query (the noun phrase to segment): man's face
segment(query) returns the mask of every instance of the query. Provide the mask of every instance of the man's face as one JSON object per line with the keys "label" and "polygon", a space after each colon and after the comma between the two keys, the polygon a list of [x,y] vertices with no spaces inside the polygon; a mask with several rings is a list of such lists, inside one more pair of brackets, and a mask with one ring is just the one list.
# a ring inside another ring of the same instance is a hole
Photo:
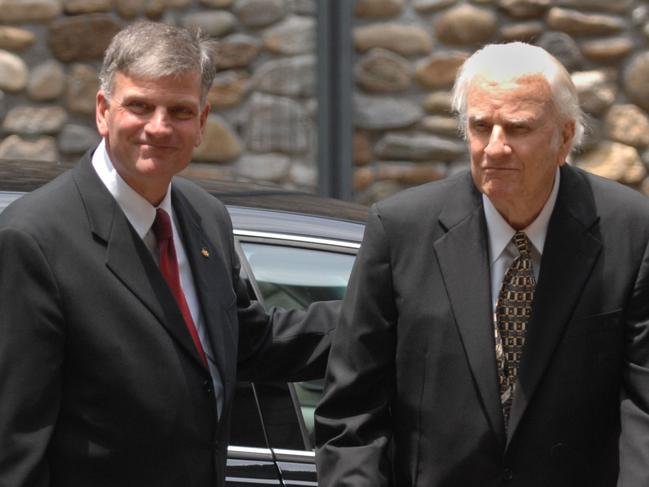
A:
{"label": "man's face", "polygon": [[574,122],[561,122],[553,104],[550,86],[542,76],[534,75],[503,83],[496,83],[483,79],[474,80],[469,89],[467,99],[467,134],[471,155],[471,168],[474,184],[487,196],[502,215],[515,228],[523,228],[531,223],[543,207],[552,189],[556,168],[565,162],[574,132]]}
{"label": "man's face", "polygon": [[102,90],[97,94],[96,115],[98,131],[106,139],[108,152],[116,170],[130,186],[154,205],[160,202],[166,193],[171,177],[189,165],[193,149],[200,144],[209,106],[201,107],[200,102],[201,84],[199,75],[191,73],[176,77],[150,78],[137,78],[119,72],[115,75],[111,99],[107,100]]}

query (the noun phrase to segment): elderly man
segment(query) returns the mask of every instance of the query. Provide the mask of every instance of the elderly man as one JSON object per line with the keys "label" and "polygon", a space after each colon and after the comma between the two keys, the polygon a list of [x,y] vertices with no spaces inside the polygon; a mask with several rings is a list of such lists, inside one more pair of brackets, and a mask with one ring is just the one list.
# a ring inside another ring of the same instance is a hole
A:
{"label": "elderly man", "polygon": [[240,277],[229,218],[222,204],[189,182],[172,177],[189,164],[194,146],[199,145],[209,109],[205,98],[215,73],[209,42],[183,29],[156,23],[137,23],[116,34],[105,55],[96,106],[96,122],[103,141],[74,168],[51,183],[14,203],[0,217],[0,485],[4,487],[49,486],[75,487],[126,486],[213,487],[223,485],[232,401],[237,377],[300,379],[324,375],[329,331],[336,322],[337,304],[315,304],[305,314],[275,310],[268,315],[259,304],[250,301]]}
{"label": "elderly man", "polygon": [[329,361],[325,395],[316,413],[320,487],[364,486],[481,487],[497,486],[598,487],[647,487],[649,481],[649,201],[630,189],[588,174],[564,163],[573,145],[578,143],[583,132],[576,91],[566,70],[547,52],[527,44],[488,45],[471,56],[460,69],[454,90],[454,103],[472,155],[470,172],[405,191],[373,207],[344,302]]}

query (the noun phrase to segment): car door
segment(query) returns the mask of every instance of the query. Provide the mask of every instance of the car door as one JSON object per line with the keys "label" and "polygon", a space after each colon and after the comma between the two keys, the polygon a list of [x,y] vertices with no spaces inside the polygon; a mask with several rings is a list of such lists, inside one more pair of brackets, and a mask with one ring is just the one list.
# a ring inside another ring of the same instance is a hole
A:
{"label": "car door", "polygon": [[[265,382],[239,385],[235,402],[228,462],[227,480],[229,486],[259,485],[260,480],[266,485],[299,486],[317,486],[314,452],[313,413],[322,392],[322,380],[298,383]],[[351,241],[305,237],[293,234],[241,231],[235,230],[237,248],[242,264],[242,273],[255,295],[266,307],[275,306],[304,309],[313,301],[321,300],[342,299],[359,244]]]}

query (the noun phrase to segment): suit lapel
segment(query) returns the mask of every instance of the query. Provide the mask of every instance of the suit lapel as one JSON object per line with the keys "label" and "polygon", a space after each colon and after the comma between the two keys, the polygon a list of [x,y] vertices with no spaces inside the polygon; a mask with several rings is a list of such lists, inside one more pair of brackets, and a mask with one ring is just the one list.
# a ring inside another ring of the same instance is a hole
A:
{"label": "suit lapel", "polygon": [[199,366],[203,366],[192,340],[188,332],[181,313],[153,258],[145,245],[133,229],[117,203],[98,177],[91,165],[90,154],[86,154],[74,170],[74,179],[82,199],[93,235],[106,249],[106,265],[125,287],[130,292],[149,310],[156,319],[193,359]]}
{"label": "suit lapel", "polygon": [[[172,186],[172,200],[181,231],[186,253],[191,267],[196,290],[202,310],[203,319],[205,324],[214,358],[222,380],[235,375],[228,373],[228,364],[235,364],[236,360],[234,347],[236,343],[235,334],[226,310],[234,304],[227,297],[233,297],[232,285],[228,278],[229,274],[219,251],[214,244],[216,235],[212,238],[208,238],[201,223],[201,218],[180,190]],[[230,388],[224,387],[225,394],[229,393]],[[228,398],[224,396],[224,403],[228,403]]]}
{"label": "suit lapel", "polygon": [[584,177],[573,168],[564,165],[561,170],[561,178],[558,198],[549,224],[531,318],[518,374],[518,384],[511,411],[508,442],[515,432],[559,341],[600,252],[602,244],[590,231],[598,220],[591,190]]}
{"label": "suit lapel", "polygon": [[445,207],[442,211],[439,220],[445,232],[442,237],[435,241],[434,246],[450,302],[472,372],[490,425],[500,443],[504,445],[504,428],[497,384],[498,380],[496,364],[490,288],[490,278],[488,248],[486,237],[487,232],[480,194],[468,176],[464,186],[452,195],[452,204]]}

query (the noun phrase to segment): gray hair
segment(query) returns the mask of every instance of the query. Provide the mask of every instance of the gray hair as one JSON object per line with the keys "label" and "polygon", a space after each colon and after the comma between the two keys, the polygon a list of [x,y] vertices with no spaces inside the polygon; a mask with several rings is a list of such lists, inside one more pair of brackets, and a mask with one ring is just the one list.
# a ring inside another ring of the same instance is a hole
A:
{"label": "gray hair", "polygon": [[111,98],[115,74],[119,72],[137,77],[158,78],[169,76],[180,76],[187,73],[195,72],[201,75],[201,104],[204,105],[217,69],[212,58],[213,48],[213,41],[203,37],[198,30],[193,31],[162,23],[140,21],[131,24],[116,34],[107,48],[99,75],[101,86],[107,99]]}
{"label": "gray hair", "polygon": [[466,136],[467,122],[467,98],[469,87],[476,77],[483,77],[495,81],[515,80],[528,75],[541,75],[547,80],[552,93],[554,105],[561,118],[575,122],[575,133],[571,145],[573,149],[580,145],[585,131],[585,116],[580,107],[577,90],[567,70],[556,58],[542,48],[521,42],[514,42],[502,44],[490,44],[477,51],[466,60],[458,72],[453,90],[453,109],[458,115],[461,132]]}

